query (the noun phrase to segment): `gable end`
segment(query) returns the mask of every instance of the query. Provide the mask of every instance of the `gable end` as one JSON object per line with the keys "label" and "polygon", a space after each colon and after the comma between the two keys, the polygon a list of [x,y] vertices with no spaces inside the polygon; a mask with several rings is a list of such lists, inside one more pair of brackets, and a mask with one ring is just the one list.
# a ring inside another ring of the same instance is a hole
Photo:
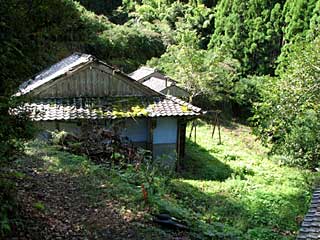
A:
{"label": "gable end", "polygon": [[33,90],[30,95],[39,98],[62,98],[85,97],[108,97],[112,96],[116,97],[123,96],[154,96],[159,94],[148,88],[138,83],[121,73],[116,71],[110,67],[99,62],[92,62],[84,66],[66,74],[60,78],[54,79],[47,83]]}

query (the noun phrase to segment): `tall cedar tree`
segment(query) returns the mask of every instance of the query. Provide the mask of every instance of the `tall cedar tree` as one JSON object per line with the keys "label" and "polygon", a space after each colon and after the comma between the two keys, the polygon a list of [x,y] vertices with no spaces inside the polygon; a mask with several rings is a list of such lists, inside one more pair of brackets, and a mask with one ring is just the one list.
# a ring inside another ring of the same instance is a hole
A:
{"label": "tall cedar tree", "polygon": [[221,0],[216,9],[215,20],[215,30],[208,48],[223,48],[230,52],[237,59],[241,62],[243,74],[273,74],[275,67],[275,61],[280,52],[282,39],[281,30],[281,14],[283,1],[255,0],[244,1],[238,0]]}

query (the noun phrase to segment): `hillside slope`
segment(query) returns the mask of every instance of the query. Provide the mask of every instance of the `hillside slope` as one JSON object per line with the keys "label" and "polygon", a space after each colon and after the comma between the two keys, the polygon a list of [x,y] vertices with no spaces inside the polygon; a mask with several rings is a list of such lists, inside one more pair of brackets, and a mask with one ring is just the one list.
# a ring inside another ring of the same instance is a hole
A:
{"label": "hillside slope", "polygon": [[[308,207],[313,178],[313,174],[307,171],[279,165],[280,156],[269,160],[265,149],[251,134],[250,129],[242,125],[234,124],[222,128],[222,145],[217,145],[217,138],[211,139],[210,126],[204,124],[198,128],[197,144],[189,140],[187,147],[187,157],[179,174],[169,175],[150,167],[138,170],[130,167],[125,170],[109,169],[96,165],[86,158],[61,151],[57,146],[47,146],[37,142],[28,143],[25,156],[14,162],[14,169],[20,172],[18,184],[18,197],[22,218],[16,226],[13,236],[24,235],[32,239],[51,239],[57,237],[79,239],[87,237],[91,239],[100,239],[104,237],[111,237],[115,239],[233,239],[294,239],[304,214]],[[163,228],[153,223],[151,214],[167,213],[179,219],[191,229],[184,232]],[[141,187],[143,183],[148,193],[148,199],[145,203]]]}

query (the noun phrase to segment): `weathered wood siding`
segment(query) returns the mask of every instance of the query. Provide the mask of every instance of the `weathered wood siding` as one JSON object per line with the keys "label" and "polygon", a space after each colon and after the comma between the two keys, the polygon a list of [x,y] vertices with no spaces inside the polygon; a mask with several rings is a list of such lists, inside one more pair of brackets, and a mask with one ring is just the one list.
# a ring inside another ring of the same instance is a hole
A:
{"label": "weathered wood siding", "polygon": [[127,78],[115,73],[109,68],[105,66],[94,63],[84,68],[59,79],[53,80],[49,83],[39,87],[33,94],[38,98],[61,98],[84,97],[96,97],[119,96],[143,96],[147,94],[140,89],[139,88],[140,86],[127,79]]}

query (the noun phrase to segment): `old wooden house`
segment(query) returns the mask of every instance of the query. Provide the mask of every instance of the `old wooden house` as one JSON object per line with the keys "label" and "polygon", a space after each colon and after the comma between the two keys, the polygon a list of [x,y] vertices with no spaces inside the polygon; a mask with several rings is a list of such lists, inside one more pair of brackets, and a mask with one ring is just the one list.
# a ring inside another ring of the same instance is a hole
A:
{"label": "old wooden house", "polygon": [[79,134],[84,123],[96,124],[104,128],[108,128],[117,124],[120,136],[125,136],[136,145],[152,150],[154,159],[159,159],[164,155],[169,164],[174,165],[176,159],[184,155],[186,122],[202,114],[201,109],[172,96],[167,96],[151,89],[101,61],[91,55],[75,53],[37,74],[19,87],[19,92],[15,95],[23,95],[30,96],[32,100],[24,104],[22,109],[29,109],[32,120],[37,122],[45,130],[62,130]]}
{"label": "old wooden house", "polygon": [[186,90],[181,87],[177,86],[177,81],[176,81],[169,77],[163,74],[156,70],[156,69],[143,66],[144,67],[141,67],[135,71],[129,74],[130,77],[148,87],[158,92],[162,93],[166,95],[170,95],[181,98],[187,99],[190,95]]}

